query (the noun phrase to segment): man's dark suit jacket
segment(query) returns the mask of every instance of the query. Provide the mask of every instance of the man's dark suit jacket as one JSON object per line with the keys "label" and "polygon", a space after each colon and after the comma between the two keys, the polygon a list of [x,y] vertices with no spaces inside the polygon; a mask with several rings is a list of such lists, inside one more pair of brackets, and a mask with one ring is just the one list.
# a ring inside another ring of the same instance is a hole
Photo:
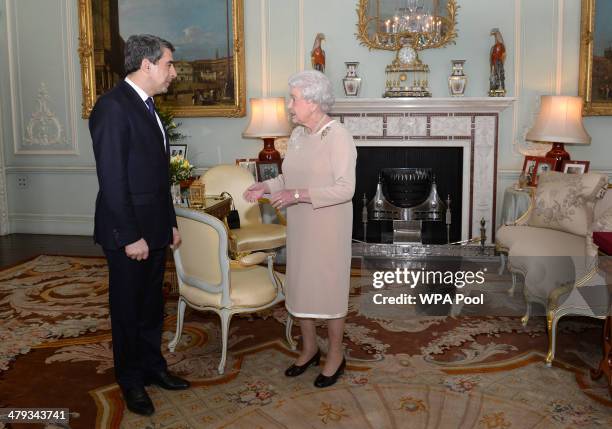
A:
{"label": "man's dark suit jacket", "polygon": [[96,161],[99,189],[96,202],[94,240],[105,249],[116,250],[144,238],[151,250],[163,248],[172,242],[172,227],[176,225],[176,218],[170,193],[168,151],[164,146],[163,136],[156,119],[149,111],[137,92],[123,80],[110,91],[99,98],[91,114],[89,124]]}

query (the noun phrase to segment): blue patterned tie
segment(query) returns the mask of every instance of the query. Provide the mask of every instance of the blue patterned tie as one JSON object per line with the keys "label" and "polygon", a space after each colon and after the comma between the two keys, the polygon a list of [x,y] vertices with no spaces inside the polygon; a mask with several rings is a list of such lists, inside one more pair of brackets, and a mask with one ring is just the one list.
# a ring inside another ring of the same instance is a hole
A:
{"label": "blue patterned tie", "polygon": [[149,112],[155,119],[155,113],[154,102],[152,98],[150,97],[148,98],[147,98],[145,102],[147,106]]}

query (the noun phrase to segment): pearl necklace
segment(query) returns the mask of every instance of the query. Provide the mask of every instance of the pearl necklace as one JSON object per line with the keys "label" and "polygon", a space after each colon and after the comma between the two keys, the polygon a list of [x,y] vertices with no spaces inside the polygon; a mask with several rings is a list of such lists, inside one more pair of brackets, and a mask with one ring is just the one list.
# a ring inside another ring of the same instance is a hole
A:
{"label": "pearl necklace", "polygon": [[320,126],[325,119],[326,117],[326,115],[324,114],[312,130],[309,134],[311,135],[315,134],[320,130]]}

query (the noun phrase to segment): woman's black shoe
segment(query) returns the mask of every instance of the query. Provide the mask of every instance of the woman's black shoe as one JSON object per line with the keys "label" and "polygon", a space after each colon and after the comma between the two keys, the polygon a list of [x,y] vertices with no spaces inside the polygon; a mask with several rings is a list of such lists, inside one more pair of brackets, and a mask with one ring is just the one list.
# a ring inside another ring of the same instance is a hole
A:
{"label": "woman's black shoe", "polygon": [[295,377],[300,375],[306,371],[311,365],[318,366],[320,362],[321,355],[320,350],[317,350],[317,353],[309,360],[304,364],[299,366],[295,364],[291,365],[285,372],[285,376],[290,377]]}
{"label": "woman's black shoe", "polygon": [[328,387],[336,383],[339,377],[343,374],[346,364],[344,357],[342,361],[336,372],[331,376],[326,376],[322,374],[318,375],[314,382],[314,386],[320,388]]}

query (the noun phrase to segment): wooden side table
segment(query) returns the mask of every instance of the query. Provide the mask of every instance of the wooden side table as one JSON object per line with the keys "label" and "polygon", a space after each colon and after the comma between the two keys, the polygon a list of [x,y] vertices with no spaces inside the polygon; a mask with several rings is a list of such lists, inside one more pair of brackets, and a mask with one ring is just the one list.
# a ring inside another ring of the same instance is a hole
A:
{"label": "wooden side table", "polygon": [[204,205],[201,207],[189,207],[190,210],[202,211],[203,212],[218,218],[223,221],[227,216],[231,208],[231,199],[226,197],[207,196],[204,200]]}
{"label": "wooden side table", "polygon": [[603,375],[605,375],[605,379],[608,387],[609,395],[612,396],[612,317],[608,316],[605,322],[603,334],[603,356],[597,369],[591,371],[591,377],[594,381],[598,379]]}

